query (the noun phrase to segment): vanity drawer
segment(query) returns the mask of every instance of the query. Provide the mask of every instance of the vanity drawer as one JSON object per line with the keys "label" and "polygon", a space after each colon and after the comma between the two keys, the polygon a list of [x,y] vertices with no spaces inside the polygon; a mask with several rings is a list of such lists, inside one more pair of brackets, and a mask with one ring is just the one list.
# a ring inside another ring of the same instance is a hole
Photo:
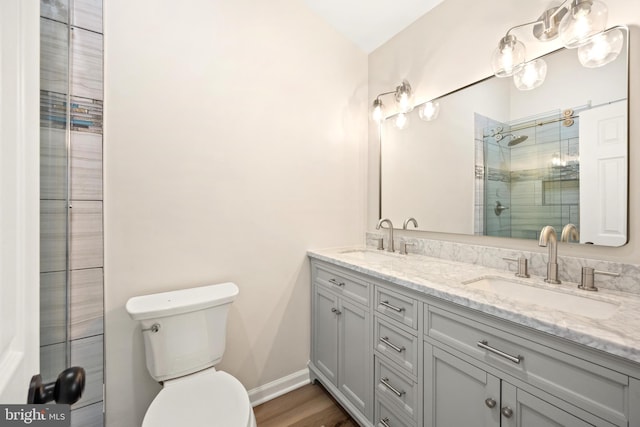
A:
{"label": "vanity drawer", "polygon": [[381,313],[390,318],[398,321],[414,329],[417,329],[418,302],[411,298],[407,297],[385,288],[377,286],[375,292],[376,310]]}
{"label": "vanity drawer", "polygon": [[385,321],[380,316],[375,316],[375,349],[384,355],[404,369],[413,376],[417,376],[418,341],[417,337]]}
{"label": "vanity drawer", "polygon": [[376,390],[376,400],[382,396],[400,413],[409,417],[413,422],[417,421],[418,398],[418,386],[414,381],[396,369],[390,366],[380,358],[376,357],[374,378]]}
{"label": "vanity drawer", "polygon": [[355,277],[335,268],[330,268],[321,264],[315,264],[314,271],[314,280],[319,283],[326,285],[335,292],[356,302],[369,306],[369,283],[359,278]]}
{"label": "vanity drawer", "polygon": [[607,420],[626,420],[626,410],[624,402],[629,402],[629,377],[617,372],[537,343],[526,338],[528,331],[518,328],[518,335],[476,321],[471,318],[428,305],[425,309],[425,329],[429,337],[454,348],[472,357],[571,403],[587,410]]}
{"label": "vanity drawer", "polygon": [[416,427],[416,422],[409,420],[403,415],[401,415],[400,411],[391,404],[387,403],[387,400],[380,396],[375,399],[375,408],[374,419],[376,427]]}

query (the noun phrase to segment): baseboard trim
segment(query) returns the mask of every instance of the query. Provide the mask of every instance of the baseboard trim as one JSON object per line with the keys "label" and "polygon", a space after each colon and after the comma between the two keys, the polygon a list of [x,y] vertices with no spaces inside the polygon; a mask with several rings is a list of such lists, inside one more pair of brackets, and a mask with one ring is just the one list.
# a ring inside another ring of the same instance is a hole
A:
{"label": "baseboard trim", "polygon": [[309,370],[306,368],[261,386],[254,388],[248,392],[252,407],[259,405],[310,383]]}

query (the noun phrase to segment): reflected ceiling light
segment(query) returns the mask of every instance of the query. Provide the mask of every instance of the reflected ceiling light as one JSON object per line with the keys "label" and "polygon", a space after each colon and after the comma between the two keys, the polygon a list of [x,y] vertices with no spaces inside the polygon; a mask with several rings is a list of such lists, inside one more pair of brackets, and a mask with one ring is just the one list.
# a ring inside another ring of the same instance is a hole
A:
{"label": "reflected ceiling light", "polygon": [[593,36],[586,44],[578,47],[578,57],[581,64],[588,68],[596,68],[608,64],[618,57],[622,50],[624,40],[622,32],[619,29],[615,28]]}
{"label": "reflected ceiling light", "polygon": [[413,93],[410,84],[405,80],[393,91],[385,92],[377,95],[372,105],[371,114],[371,118],[378,123],[381,123],[385,118],[384,104],[382,102],[381,97],[390,94],[394,94],[396,105],[396,112],[401,113],[407,113],[412,111],[414,107],[413,100]]}
{"label": "reflected ceiling light", "polygon": [[591,37],[603,31],[606,27],[608,12],[606,5],[598,0],[572,0],[568,11],[560,23],[559,30],[564,46],[568,48],[575,48],[587,43]]}
{"label": "reflected ceiling light", "polygon": [[427,121],[431,121],[438,117],[439,110],[440,106],[438,101],[432,100],[420,105],[418,111],[419,117],[423,120]]}
{"label": "reflected ceiling light", "polygon": [[542,85],[546,77],[547,71],[547,63],[541,58],[525,63],[521,69],[515,73],[513,77],[515,86],[520,90],[532,90]]}
{"label": "reflected ceiling light", "polygon": [[618,55],[622,48],[623,41],[621,32],[609,34],[604,32],[608,13],[606,5],[598,0],[564,0],[560,6],[553,7],[543,12],[537,20],[514,26],[508,29],[491,58],[491,63],[495,76],[500,77],[514,76],[514,83],[519,90],[530,90],[540,86],[544,81],[546,74],[546,64],[540,60],[526,62],[525,54],[526,50],[524,45],[510,32],[515,29],[526,26],[533,25],[533,35],[539,40],[544,42],[555,39],[559,35],[566,48],[578,48],[584,46],[579,52],[580,62],[587,67],[596,67],[604,65],[614,60]]}

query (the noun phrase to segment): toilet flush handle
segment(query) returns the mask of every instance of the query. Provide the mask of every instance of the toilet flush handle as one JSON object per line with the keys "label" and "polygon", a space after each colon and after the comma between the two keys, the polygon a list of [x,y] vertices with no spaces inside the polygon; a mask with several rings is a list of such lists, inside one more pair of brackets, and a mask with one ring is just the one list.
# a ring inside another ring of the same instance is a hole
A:
{"label": "toilet flush handle", "polygon": [[150,328],[142,329],[142,332],[146,332],[151,331],[149,332],[155,333],[159,332],[160,328],[161,325],[158,323],[154,323]]}

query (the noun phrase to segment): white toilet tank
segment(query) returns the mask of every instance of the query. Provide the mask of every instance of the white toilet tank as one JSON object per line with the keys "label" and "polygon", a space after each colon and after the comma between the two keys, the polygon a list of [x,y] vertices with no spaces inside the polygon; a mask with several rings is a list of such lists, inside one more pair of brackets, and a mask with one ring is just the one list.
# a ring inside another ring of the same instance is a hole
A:
{"label": "white toilet tank", "polygon": [[211,367],[220,361],[225,349],[226,327],[228,309],[240,290],[233,282],[219,284],[142,296],[130,298],[125,307],[132,318],[141,322],[144,338],[147,367],[152,377],[158,382],[179,377]]}

